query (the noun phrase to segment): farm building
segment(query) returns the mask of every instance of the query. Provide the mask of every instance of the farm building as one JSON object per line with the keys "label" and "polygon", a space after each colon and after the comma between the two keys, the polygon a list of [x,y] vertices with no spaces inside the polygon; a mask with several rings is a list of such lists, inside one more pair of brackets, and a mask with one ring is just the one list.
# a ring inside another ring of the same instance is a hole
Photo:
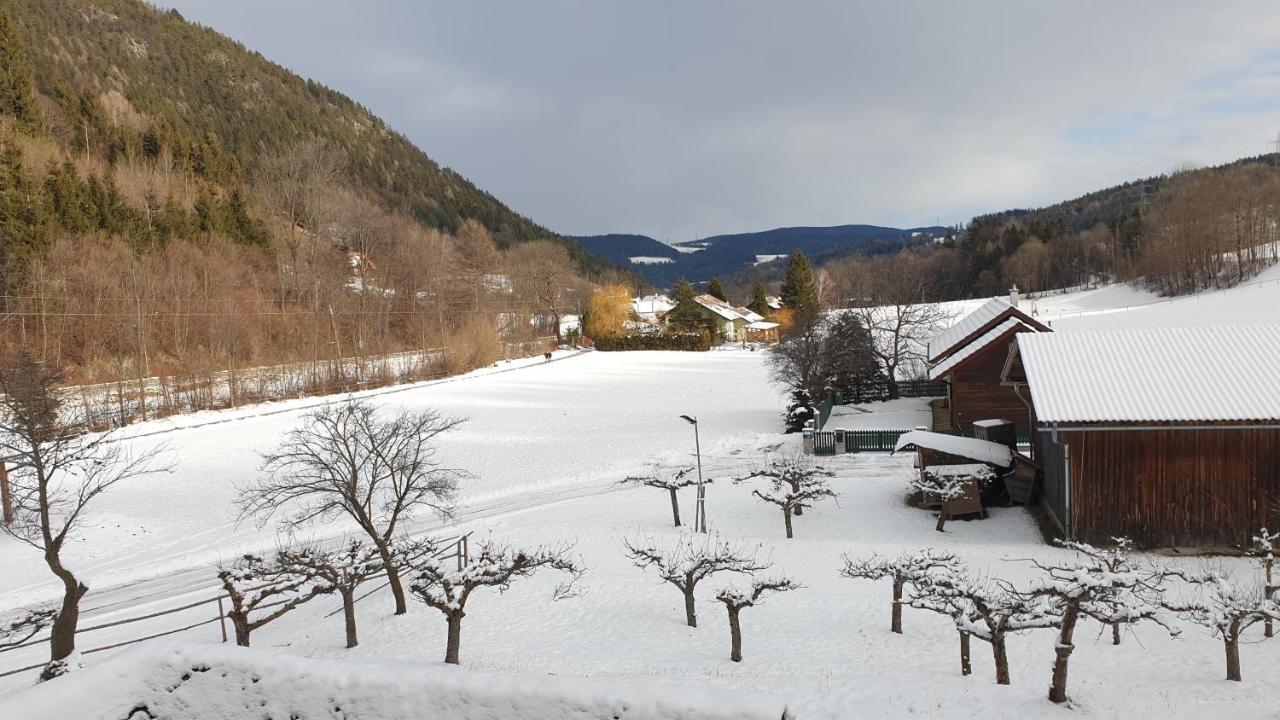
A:
{"label": "farm building", "polygon": [[1017,335],[1002,375],[1005,383],[1028,397],[1033,425],[1033,454],[1043,473],[1043,503],[1066,537],[1103,544],[1123,535],[1145,546],[1237,547],[1264,525],[1280,524],[1280,386],[1274,375],[1280,364],[1280,329],[1279,325],[1138,330],[1119,332],[1025,333]]}
{"label": "farm building", "polygon": [[[1000,418],[1012,421],[1019,430],[1026,431],[1031,427],[1026,405],[1017,395],[1014,388],[1001,384],[1001,374],[1013,337],[1020,333],[1049,331],[1048,327],[1003,298],[993,298],[930,341],[928,347],[929,380],[946,382],[948,389],[947,398],[934,401],[934,428],[971,430],[975,421]],[[1009,298],[1017,302],[1016,289]]]}

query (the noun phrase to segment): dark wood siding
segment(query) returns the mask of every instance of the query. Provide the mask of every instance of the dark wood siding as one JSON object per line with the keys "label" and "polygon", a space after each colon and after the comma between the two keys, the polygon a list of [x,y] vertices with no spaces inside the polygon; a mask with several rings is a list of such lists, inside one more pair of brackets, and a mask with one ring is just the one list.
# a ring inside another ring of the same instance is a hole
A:
{"label": "dark wood siding", "polygon": [[[1249,535],[1265,524],[1275,525],[1280,514],[1280,429],[1170,429],[1133,431],[1068,431],[1058,435],[1069,447],[1070,483],[1070,530],[1076,539],[1103,544],[1123,535],[1145,546],[1233,547],[1247,542]],[[1055,481],[1051,465],[1060,461],[1044,442],[1037,444],[1045,472],[1046,497]]]}
{"label": "dark wood siding", "polygon": [[949,375],[952,423],[955,428],[971,430],[973,421],[988,419],[1004,419],[1015,423],[1019,430],[1030,429],[1028,406],[1015,393],[1013,388],[1001,385],[1001,374],[1015,333],[1010,332],[1007,336],[993,342],[967,359]]}

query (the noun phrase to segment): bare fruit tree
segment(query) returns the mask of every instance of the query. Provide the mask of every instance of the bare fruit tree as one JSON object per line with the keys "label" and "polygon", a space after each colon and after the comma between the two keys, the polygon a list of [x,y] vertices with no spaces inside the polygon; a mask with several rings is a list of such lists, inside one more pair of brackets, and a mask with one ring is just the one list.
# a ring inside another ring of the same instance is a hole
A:
{"label": "bare fruit tree", "polygon": [[[754,478],[765,477],[786,485],[795,493],[799,493],[803,487],[815,485],[814,480],[835,477],[835,472],[816,464],[810,457],[800,453],[783,458],[776,458],[769,461],[765,466],[733,481],[738,484]],[[801,516],[803,508],[797,506],[794,515]]]}
{"label": "bare fruit tree", "polygon": [[742,645],[740,615],[742,609],[759,605],[766,594],[801,589],[801,585],[786,577],[776,577],[765,579],[753,579],[749,589],[742,589],[731,587],[722,589],[717,595],[717,600],[724,604],[727,610],[731,636],[731,648],[730,659],[734,662],[742,662]]}
{"label": "bare fruit tree", "polygon": [[351,538],[337,550],[328,552],[314,548],[304,548],[296,550],[282,549],[278,555],[279,563],[283,568],[296,574],[309,577],[325,588],[326,592],[336,592],[342,599],[344,617],[346,648],[355,648],[358,644],[358,638],[355,608],[357,588],[367,580],[383,572],[384,566],[380,552],[376,547]]}
{"label": "bare fruit tree", "polygon": [[318,596],[333,591],[323,581],[283,564],[278,560],[269,560],[258,555],[246,554],[237,559],[231,566],[219,568],[218,578],[229,597],[232,608],[225,614],[232,622],[237,646],[249,647],[251,632],[277,619]]}
{"label": "bare fruit tree", "polygon": [[[570,546],[546,547],[524,550],[486,540],[465,566],[459,569],[451,559],[439,557],[439,551],[420,552],[412,566],[413,577],[410,583],[410,590],[416,598],[445,615],[448,629],[445,663],[459,665],[460,635],[467,602],[476,589],[493,586],[503,593],[515,579],[530,576],[541,569],[555,569],[569,574],[570,579],[558,586],[554,594],[555,599],[570,596],[573,584],[584,572],[581,563],[570,556]],[[425,548],[430,548],[430,541],[425,541]]]}
{"label": "bare fruit tree", "polygon": [[1060,618],[1045,603],[1017,592],[1007,583],[998,579],[974,577],[962,567],[949,567],[946,571],[921,575],[915,582],[908,602],[911,607],[939,613],[952,619],[961,637],[962,671],[969,675],[968,637],[975,637],[988,643],[992,648],[996,683],[1003,685],[1011,684],[1006,641],[1008,635],[1034,629],[1056,627]]}
{"label": "bare fruit tree", "polygon": [[[691,476],[696,467],[690,466],[675,468],[665,468],[655,465],[647,474],[639,476],[626,477],[621,483],[641,485],[668,491],[672,508],[674,527],[681,527],[681,522],[678,497],[678,490],[699,484],[696,476]],[[703,482],[709,483],[710,479]]]}
{"label": "bare fruit tree", "polygon": [[307,416],[302,426],[288,433],[278,448],[263,456],[264,477],[240,490],[239,505],[242,517],[257,517],[264,520],[279,512],[286,513],[282,521],[291,527],[344,515],[354,520],[378,550],[392,590],[397,616],[408,610],[393,546],[402,522],[416,511],[426,508],[447,517],[451,514],[460,481],[471,477],[470,473],[441,465],[434,442],[436,438],[465,422],[431,410],[380,416],[376,407],[365,401],[353,400],[320,408]]}
{"label": "bare fruit tree", "polygon": [[785,530],[786,539],[793,539],[792,515],[801,515],[803,509],[822,499],[838,497],[823,476],[810,476],[802,479],[794,485],[775,479],[768,488],[753,490],[753,495],[763,501],[776,505],[782,510]]}
{"label": "bare fruit tree", "polygon": [[948,471],[948,466],[934,466],[911,474],[910,487],[921,494],[922,498],[938,503],[939,508],[935,531],[944,532],[945,523],[952,516],[956,503],[972,493],[979,493],[978,483],[995,479],[996,475],[987,465],[962,465],[949,467],[961,469],[958,473]]}
{"label": "bare fruit tree", "polygon": [[0,651],[21,646],[54,622],[58,611],[53,607],[35,607],[25,609],[12,613],[6,618],[0,621]]}
{"label": "bare fruit tree", "polygon": [[715,574],[729,572],[749,575],[767,568],[771,564],[759,558],[760,545],[750,549],[716,539],[685,534],[674,543],[664,545],[652,539],[624,539],[624,551],[633,564],[642,569],[651,568],[657,571],[662,581],[677,587],[683,595],[687,626],[697,627],[695,589],[699,582]]}
{"label": "bare fruit tree", "polygon": [[[1249,554],[1257,558],[1263,571],[1263,579],[1264,583],[1263,592],[1266,598],[1275,599],[1280,590],[1277,586],[1277,579],[1275,575],[1276,551],[1275,545],[1280,539],[1280,532],[1274,533],[1269,532],[1267,528],[1263,527],[1256,536],[1252,537]],[[1274,634],[1274,626],[1273,619],[1269,617],[1264,620],[1264,637],[1271,638]]]}
{"label": "bare fruit tree", "polygon": [[1166,603],[1168,607],[1195,623],[1204,627],[1223,640],[1226,660],[1226,680],[1238,682],[1242,680],[1239,646],[1243,633],[1257,623],[1280,620],[1280,604],[1266,596],[1262,588],[1243,586],[1237,583],[1224,571],[1217,569],[1198,575],[1181,575],[1184,579],[1203,590],[1203,597],[1188,602]]}
{"label": "bare fruit tree", "polygon": [[155,460],[164,450],[135,457],[126,444],[115,442],[111,436],[86,434],[91,418],[71,419],[62,402],[62,393],[57,388],[62,376],[26,352],[0,364],[0,456],[10,464],[9,487],[14,521],[0,524],[0,530],[39,551],[49,569],[62,585],[62,601],[52,624],[50,640],[50,664],[41,675],[44,680],[65,672],[68,658],[74,654],[80,602],[90,587],[64,563],[63,548],[86,518],[93,501],[116,484],[169,469]]}
{"label": "bare fruit tree", "polygon": [[904,591],[909,583],[917,582],[929,573],[938,572],[960,567],[961,562],[953,553],[926,548],[917,552],[904,554],[895,559],[889,559],[876,556],[866,559],[854,559],[845,554],[844,559],[845,566],[839,571],[841,576],[851,579],[879,580],[888,578],[892,580],[892,599],[891,632],[902,634],[902,607],[904,603]]}
{"label": "bare fruit tree", "polygon": [[1077,562],[1066,561],[1053,564],[1034,563],[1045,574],[1023,593],[1028,600],[1043,599],[1049,603],[1051,611],[1059,616],[1051,685],[1048,696],[1055,703],[1065,702],[1070,657],[1074,648],[1074,632],[1081,617],[1091,618],[1106,625],[1133,624],[1143,621],[1154,621],[1175,636],[1180,632],[1169,620],[1163,598],[1168,571],[1128,567],[1112,572],[1096,547],[1081,543],[1061,543],[1066,547],[1077,551]]}

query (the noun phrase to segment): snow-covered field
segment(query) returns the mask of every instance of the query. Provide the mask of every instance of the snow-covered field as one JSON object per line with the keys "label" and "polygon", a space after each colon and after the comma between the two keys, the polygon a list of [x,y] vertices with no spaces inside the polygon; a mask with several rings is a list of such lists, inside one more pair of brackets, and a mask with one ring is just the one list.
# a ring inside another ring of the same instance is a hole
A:
{"label": "snow-covered field", "polygon": [[[1074,702],[1065,710],[1045,701],[1054,633],[1039,630],[1010,640],[1012,686],[995,686],[987,646],[974,642],[974,676],[960,676],[954,630],[941,618],[907,610],[904,635],[888,633],[889,586],[839,578],[841,556],[889,555],[928,546],[953,550],[977,569],[1022,584],[1036,574],[1030,560],[1058,558],[1022,508],[994,509],[988,520],[950,523],[940,535],[930,514],[903,503],[910,459],[873,453],[831,459],[839,501],[819,505],[795,520],[796,540],[786,540],[777,510],[723,479],[759,463],[766,453],[792,450],[797,438],[777,435],[783,399],[768,381],[760,352],[704,353],[591,353],[517,364],[452,380],[369,393],[388,408],[437,408],[472,419],[441,445],[445,460],[479,476],[465,488],[461,523],[445,528],[425,517],[416,530],[473,531],[522,544],[573,542],[588,569],[580,596],[552,603],[553,575],[517,581],[506,594],[480,592],[467,607],[459,670],[442,666],[445,625],[439,613],[416,603],[407,616],[393,618],[384,592],[359,604],[361,647],[345,651],[335,601],[324,597],[254,633],[254,653],[200,645],[217,640],[215,625],[179,637],[187,646],[147,645],[111,660],[111,653],[89,656],[83,677],[12,693],[28,680],[0,683],[0,717],[123,717],[127,707],[71,711],[58,687],[82,681],[81,691],[111,698],[162,692],[184,662],[226,667],[230,678],[254,676],[295,688],[307,673],[281,655],[319,662],[315,676],[342,698],[384,695],[410,709],[468,687],[471,707],[450,717],[717,717],[742,701],[774,709],[780,700],[801,718],[906,717],[1125,717],[1154,712],[1170,717],[1280,718],[1280,640],[1242,646],[1244,683],[1224,682],[1221,643],[1192,625],[1175,641],[1157,627],[1141,626],[1117,648],[1095,623],[1080,627],[1069,687]],[[176,471],[119,487],[104,497],[67,557],[93,586],[87,605],[155,587],[160,598],[182,597],[183,586],[138,582],[152,576],[212,579],[212,563],[247,548],[268,549],[277,542],[276,530],[234,522],[235,485],[253,479],[260,459],[316,400],[180,417],[125,429],[139,453],[166,446]],[[698,588],[699,628],[685,627],[678,591],[631,565],[622,554],[623,537],[676,538],[665,494],[654,489],[618,487],[617,480],[648,462],[689,460],[694,438],[679,414],[697,415],[708,476],[708,523],[717,536],[754,546],[805,587],[743,611],[745,662],[729,663],[727,621],[714,593],[734,579],[716,576]],[[1273,322],[1280,284],[1275,282],[1117,312],[1105,303],[1136,304],[1146,295],[1124,287],[1034,300],[1037,311],[1057,326],[1106,327],[1105,323]],[[0,538],[0,611],[55,593],[38,554]],[[842,409],[838,426],[897,429],[927,423],[927,408],[915,400]],[[254,690],[215,717],[262,717]],[[539,691],[550,698],[536,710],[491,710]],[[661,711],[637,701],[661,693],[674,704]],[[1257,572],[1247,561],[1221,560],[1237,574]],[[316,533],[337,535],[348,529],[336,522]],[[129,637],[105,631],[87,644]],[[407,717],[379,707],[370,716]],[[1193,567],[1204,561],[1159,559]],[[1259,280],[1280,279],[1275,268]]]}

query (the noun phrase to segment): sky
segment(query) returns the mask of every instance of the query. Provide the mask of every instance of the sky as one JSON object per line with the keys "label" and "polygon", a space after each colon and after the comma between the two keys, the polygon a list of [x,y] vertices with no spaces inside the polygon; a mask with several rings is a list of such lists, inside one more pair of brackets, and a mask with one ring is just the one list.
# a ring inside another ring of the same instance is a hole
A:
{"label": "sky", "polygon": [[1273,150],[1280,124],[1280,2],[966,0],[962,3],[913,1],[597,0],[368,0],[359,3],[318,0],[163,0],[190,19],[215,28],[292,70],[350,95],[430,154],[533,220],[564,234],[642,233],[670,242],[783,226],[864,223],[903,227],[962,223],[983,212],[1044,205],[1129,180],[1164,173],[1185,164],[1212,165]]}

